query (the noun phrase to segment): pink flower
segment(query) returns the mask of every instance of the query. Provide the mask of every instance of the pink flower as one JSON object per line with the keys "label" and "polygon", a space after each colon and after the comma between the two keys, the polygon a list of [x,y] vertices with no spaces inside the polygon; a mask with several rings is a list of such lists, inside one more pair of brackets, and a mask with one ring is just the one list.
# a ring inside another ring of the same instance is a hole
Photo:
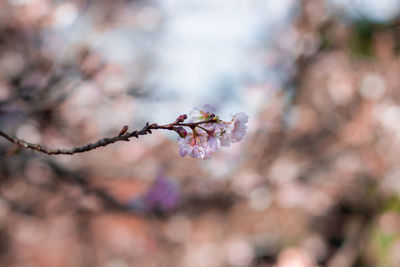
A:
{"label": "pink flower", "polygon": [[230,133],[231,135],[232,142],[237,142],[241,141],[243,137],[247,132],[247,126],[245,125],[248,121],[248,116],[243,112],[242,112],[234,114],[232,119],[233,127]]}
{"label": "pink flower", "polygon": [[209,150],[213,153],[217,151],[218,150],[220,146],[220,142],[219,138],[216,138],[218,137],[214,135],[210,135],[209,137],[208,135],[207,142],[207,146]]}
{"label": "pink flower", "polygon": [[203,109],[194,108],[189,114],[190,116],[189,121],[192,122],[197,122],[211,119],[211,116],[215,110],[211,105],[207,104],[208,105],[203,106]]}
{"label": "pink flower", "polygon": [[205,153],[205,157],[203,158],[207,159],[211,158],[211,155],[217,151],[219,149],[220,145],[220,140],[218,135],[221,124],[217,123],[212,123],[205,125],[202,130],[202,134],[206,136],[206,141],[204,145]]}
{"label": "pink flower", "polygon": [[229,128],[223,128],[225,129],[221,129],[219,134],[219,138],[220,140],[221,146],[228,147],[230,146],[231,142],[231,136],[229,132],[227,132],[227,129]]}
{"label": "pink flower", "polygon": [[233,143],[241,141],[243,137],[247,132],[247,126],[245,125],[248,121],[248,117],[245,113],[241,112],[230,116],[232,116],[232,117],[231,121],[224,124],[225,127],[221,127],[219,132],[219,136],[221,144],[221,146],[228,147],[229,147],[231,143]]}
{"label": "pink flower", "polygon": [[[188,155],[194,158],[199,158],[208,159],[222,146],[230,146],[230,144],[241,141],[247,130],[246,124],[248,121],[248,116],[242,112],[234,114],[229,122],[224,122],[214,115],[214,110],[209,104],[200,109],[194,108],[190,113],[189,122],[201,122],[193,127],[192,128],[192,133],[188,132],[186,137],[181,133],[184,129],[175,128],[181,138],[178,138],[178,144],[180,148],[180,154],[182,157]],[[206,121],[215,118],[215,121],[207,123],[200,123]]]}
{"label": "pink flower", "polygon": [[205,151],[203,145],[202,147],[203,140],[201,140],[200,136],[194,137],[192,132],[185,137],[187,138],[178,138],[178,145],[180,148],[179,154],[183,157],[187,155],[189,155],[193,158],[204,158],[205,154]]}

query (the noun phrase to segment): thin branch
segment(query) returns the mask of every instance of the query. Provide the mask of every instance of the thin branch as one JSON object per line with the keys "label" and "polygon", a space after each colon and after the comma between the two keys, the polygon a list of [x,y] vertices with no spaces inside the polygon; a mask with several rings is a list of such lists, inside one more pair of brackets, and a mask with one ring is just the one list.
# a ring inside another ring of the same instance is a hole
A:
{"label": "thin branch", "polygon": [[201,122],[185,123],[176,121],[173,123],[164,125],[152,124],[147,123],[142,129],[124,133],[123,135],[117,135],[113,137],[108,137],[98,140],[97,142],[78,147],[74,147],[69,149],[48,148],[39,144],[30,143],[18,138],[11,136],[0,130],[0,136],[4,137],[4,138],[22,148],[27,149],[35,150],[49,155],[61,155],[59,154],[70,155],[80,153],[87,152],[100,147],[106,146],[119,141],[129,141],[129,138],[135,137],[137,138],[142,135],[152,134],[152,130],[157,130],[161,129],[166,130],[177,131],[177,127],[189,127],[193,128],[201,124],[210,123],[216,123],[219,121],[216,119],[209,119],[211,120],[199,121]]}

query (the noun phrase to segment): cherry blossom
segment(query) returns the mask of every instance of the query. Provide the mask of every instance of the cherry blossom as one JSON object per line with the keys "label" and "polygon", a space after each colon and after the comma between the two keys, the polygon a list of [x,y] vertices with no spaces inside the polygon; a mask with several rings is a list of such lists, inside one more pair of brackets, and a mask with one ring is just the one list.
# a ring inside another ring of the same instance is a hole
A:
{"label": "cherry blossom", "polygon": [[37,151],[50,155],[72,155],[76,153],[83,153],[121,141],[129,141],[130,138],[138,138],[143,135],[152,134],[152,130],[164,130],[175,131],[179,136],[178,140],[179,154],[183,157],[187,155],[196,158],[210,159],[215,152],[222,146],[230,146],[231,143],[240,142],[247,131],[248,116],[242,112],[231,115],[230,121],[225,121],[216,116],[213,109],[210,105],[206,105],[201,109],[195,108],[190,112],[190,116],[183,114],[178,116],[173,123],[161,125],[147,122],[145,126],[140,130],[128,131],[128,125],[123,126],[117,136],[103,138],[94,143],[68,149],[60,148],[51,148],[38,144],[30,143],[18,138],[9,135],[0,130],[0,136],[17,145],[20,147]]}
{"label": "cherry blossom", "polygon": [[230,133],[231,134],[231,138],[233,142],[237,142],[241,141],[244,135],[246,134],[247,130],[247,126],[245,125],[248,121],[248,116],[243,112],[241,112],[234,115],[233,116],[232,121],[233,127]]}
{"label": "cherry blossom", "polygon": [[175,131],[181,136],[178,139],[178,145],[180,149],[180,154],[182,157],[189,155],[194,158],[210,159],[213,154],[222,146],[228,147],[232,143],[240,142],[247,131],[246,123],[248,122],[248,116],[243,112],[237,113],[231,116],[231,120],[227,122],[224,121],[214,114],[214,109],[209,105],[205,105],[202,109],[194,108],[189,114],[188,121],[197,125],[191,125],[190,130],[192,131],[185,131],[186,135],[182,135],[183,130],[181,128]]}
{"label": "cherry blossom", "polygon": [[208,104],[204,106],[203,109],[194,108],[189,114],[190,116],[189,121],[192,122],[198,122],[200,121],[212,119],[212,115],[216,116],[213,113],[215,109],[210,105]]}
{"label": "cherry blossom", "polygon": [[183,157],[186,155],[190,155],[193,158],[203,158],[205,157],[205,153],[204,146],[203,147],[204,141],[201,140],[200,136],[194,137],[192,132],[191,134],[186,135],[186,138],[179,138],[178,141],[178,145],[180,148],[179,154]]}

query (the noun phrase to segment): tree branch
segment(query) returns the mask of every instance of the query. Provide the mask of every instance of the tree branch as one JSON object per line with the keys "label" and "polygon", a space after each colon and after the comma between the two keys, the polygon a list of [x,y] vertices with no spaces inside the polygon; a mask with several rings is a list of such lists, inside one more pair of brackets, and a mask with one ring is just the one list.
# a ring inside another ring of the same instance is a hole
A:
{"label": "tree branch", "polygon": [[70,155],[80,153],[87,152],[100,147],[106,146],[119,141],[129,141],[129,138],[135,137],[137,138],[142,135],[152,134],[152,130],[157,130],[161,129],[166,130],[177,131],[177,127],[188,127],[192,128],[197,126],[201,124],[210,123],[216,123],[219,121],[213,118],[213,119],[198,122],[188,123],[184,123],[177,120],[173,123],[164,125],[152,124],[147,123],[142,129],[117,135],[113,137],[108,137],[98,140],[97,142],[78,147],[74,147],[69,149],[48,148],[39,144],[30,143],[21,139],[11,136],[0,130],[0,135],[9,141],[24,149],[29,149],[44,153],[48,155],[61,155],[59,154]]}

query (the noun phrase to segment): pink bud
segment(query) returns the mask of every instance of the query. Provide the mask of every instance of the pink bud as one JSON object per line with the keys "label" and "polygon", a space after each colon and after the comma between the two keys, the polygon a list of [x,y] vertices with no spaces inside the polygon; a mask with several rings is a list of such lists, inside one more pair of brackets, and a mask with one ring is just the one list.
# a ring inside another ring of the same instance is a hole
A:
{"label": "pink bud", "polygon": [[127,131],[128,129],[128,125],[124,125],[120,131],[118,136],[120,136],[124,135]]}
{"label": "pink bud", "polygon": [[183,122],[187,119],[187,115],[185,114],[178,116],[178,119],[177,117],[176,122]]}
{"label": "pink bud", "polygon": [[181,138],[186,138],[187,134],[187,131],[182,127],[179,127],[175,128],[175,130]]}

